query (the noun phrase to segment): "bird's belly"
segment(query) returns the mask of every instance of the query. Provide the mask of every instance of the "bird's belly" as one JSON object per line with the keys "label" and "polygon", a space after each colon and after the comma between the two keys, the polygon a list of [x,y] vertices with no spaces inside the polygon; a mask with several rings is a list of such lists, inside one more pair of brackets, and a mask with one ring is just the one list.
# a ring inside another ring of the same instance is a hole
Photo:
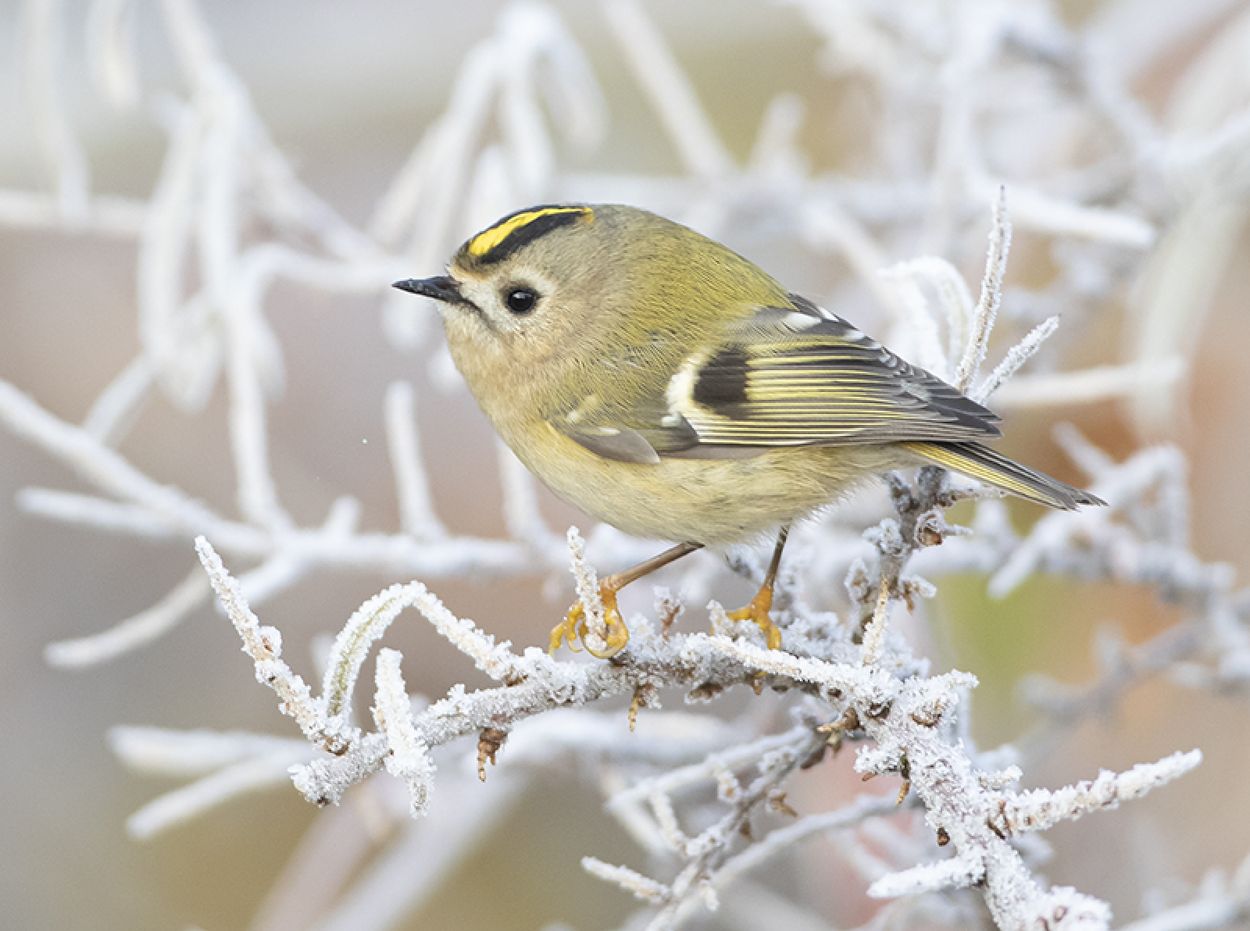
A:
{"label": "bird's belly", "polygon": [[[753,456],[712,459],[664,458],[657,464],[637,464],[605,459],[554,430],[546,422],[515,430],[501,430],[505,439],[525,465],[559,496],[596,518],[632,535],[715,545],[743,541],[765,534],[835,500],[868,474],[890,468],[904,458],[890,447],[804,447],[772,449]],[[544,438],[537,431],[550,431]]]}

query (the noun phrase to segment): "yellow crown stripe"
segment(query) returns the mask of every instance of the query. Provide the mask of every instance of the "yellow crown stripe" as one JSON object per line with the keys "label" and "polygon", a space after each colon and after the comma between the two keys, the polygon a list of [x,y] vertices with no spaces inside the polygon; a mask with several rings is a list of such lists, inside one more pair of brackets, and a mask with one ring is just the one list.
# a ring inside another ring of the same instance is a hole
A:
{"label": "yellow crown stripe", "polygon": [[593,214],[589,208],[577,206],[567,207],[547,207],[523,212],[509,217],[480,233],[470,240],[466,250],[472,255],[479,258],[489,253],[515,232],[546,216],[566,214],[583,214],[588,217]]}

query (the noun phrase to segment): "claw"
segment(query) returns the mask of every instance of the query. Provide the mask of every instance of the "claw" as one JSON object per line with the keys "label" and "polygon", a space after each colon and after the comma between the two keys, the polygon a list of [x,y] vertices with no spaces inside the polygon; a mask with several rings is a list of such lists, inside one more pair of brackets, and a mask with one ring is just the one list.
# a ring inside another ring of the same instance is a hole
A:
{"label": "claw", "polygon": [[773,595],[772,585],[763,585],[750,602],[742,608],[734,611],[727,612],[726,616],[733,621],[751,621],[759,627],[764,635],[769,649],[780,649],[782,644],[781,630],[772,622],[770,614]]}
{"label": "claw", "polygon": [[600,659],[608,659],[622,651],[628,643],[630,636],[627,626],[618,609],[615,590],[601,588],[601,596],[604,607],[605,632],[603,637],[605,648],[601,652],[592,648],[585,638],[586,626],[584,620],[581,626],[582,643],[590,654]]}
{"label": "claw", "polygon": [[566,640],[571,652],[579,652],[578,642],[579,630],[585,627],[584,616],[584,609],[579,600],[569,609],[563,621],[551,630],[549,639],[548,654],[555,654]]}
{"label": "claw", "polygon": [[617,605],[616,590],[600,584],[600,596],[603,604],[605,628],[603,651],[592,648],[586,638],[588,631],[585,608],[580,601],[571,606],[564,620],[551,631],[548,650],[549,654],[553,654],[566,642],[572,652],[579,652],[579,643],[593,656],[600,659],[608,659],[622,651],[628,643],[630,634]]}

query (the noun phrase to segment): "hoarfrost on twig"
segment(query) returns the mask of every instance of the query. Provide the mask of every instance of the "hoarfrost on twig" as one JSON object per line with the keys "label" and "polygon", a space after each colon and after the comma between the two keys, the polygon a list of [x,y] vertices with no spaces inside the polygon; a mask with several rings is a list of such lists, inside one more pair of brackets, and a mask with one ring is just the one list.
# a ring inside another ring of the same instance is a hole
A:
{"label": "hoarfrost on twig", "polygon": [[986,355],[990,333],[994,326],[1002,299],[1003,282],[1011,243],[1012,230],[1006,207],[1006,188],[1000,188],[998,199],[994,202],[988,252],[980,295],[970,320],[968,330],[961,340],[965,348],[955,371],[954,385],[962,390],[967,391]]}
{"label": "hoarfrost on twig", "polygon": [[409,697],[400,669],[401,654],[397,651],[383,648],[379,653],[376,668],[376,695],[373,715],[379,730],[385,734],[390,751],[385,763],[388,772],[407,783],[411,800],[411,811],[414,817],[426,814],[435,768],[428,749],[422,744],[413,724]]}

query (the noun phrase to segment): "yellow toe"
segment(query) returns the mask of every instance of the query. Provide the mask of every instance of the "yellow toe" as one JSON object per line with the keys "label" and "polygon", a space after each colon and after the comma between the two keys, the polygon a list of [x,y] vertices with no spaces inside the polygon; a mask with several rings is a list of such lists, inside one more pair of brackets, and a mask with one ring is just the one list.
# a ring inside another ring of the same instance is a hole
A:
{"label": "yellow toe", "polygon": [[604,636],[604,649],[600,651],[592,648],[585,638],[585,624],[582,625],[582,643],[593,656],[602,659],[609,659],[623,650],[629,641],[629,631],[618,608],[615,590],[600,590],[604,608],[605,631]]}
{"label": "yellow toe", "polygon": [[604,608],[605,630],[602,649],[593,648],[587,639],[588,630],[584,605],[579,602],[570,607],[565,619],[550,632],[548,654],[554,654],[565,642],[573,652],[579,651],[579,645],[584,646],[589,653],[599,659],[609,659],[623,650],[628,643],[630,637],[628,629],[618,609],[615,590],[601,589],[600,593]]}
{"label": "yellow toe", "polygon": [[728,612],[726,616],[734,621],[751,621],[759,627],[764,635],[769,649],[780,649],[782,644],[781,630],[772,622],[770,613],[773,594],[771,586],[765,586],[760,589],[752,600],[743,608]]}
{"label": "yellow toe", "polygon": [[578,640],[585,625],[583,605],[579,602],[570,607],[563,621],[551,630],[549,640],[548,653],[553,654],[557,652],[563,643],[567,642],[569,649],[574,652],[579,652]]}

